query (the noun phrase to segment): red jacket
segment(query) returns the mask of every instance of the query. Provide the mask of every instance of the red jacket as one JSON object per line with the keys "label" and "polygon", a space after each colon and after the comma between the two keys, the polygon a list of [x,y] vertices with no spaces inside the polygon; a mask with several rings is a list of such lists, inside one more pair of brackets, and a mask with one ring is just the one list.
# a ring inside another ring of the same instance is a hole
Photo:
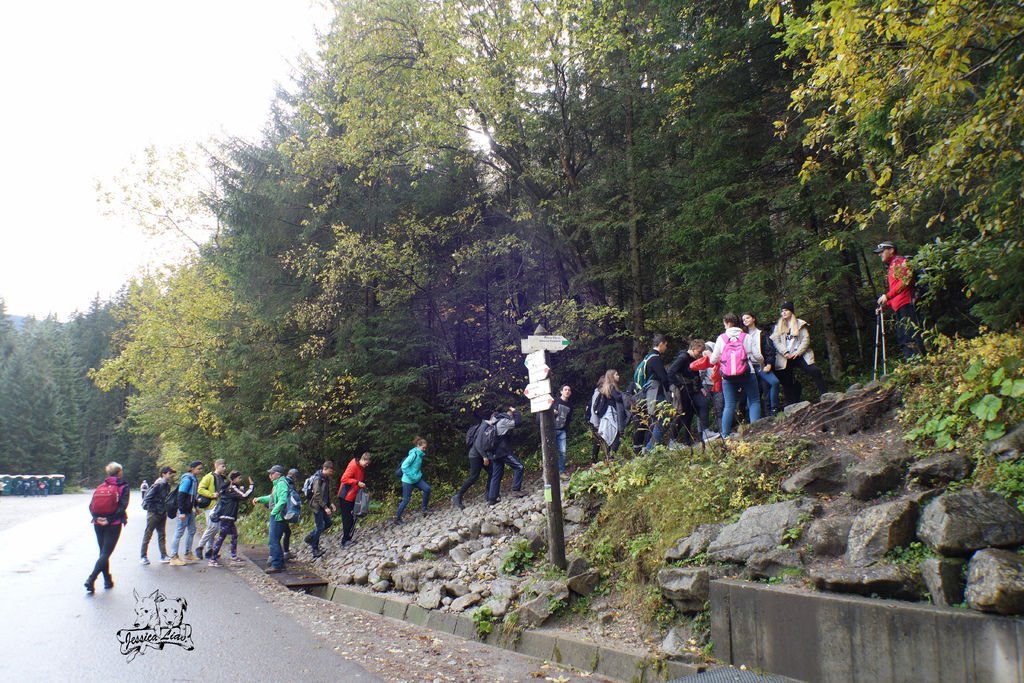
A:
{"label": "red jacket", "polygon": [[[353,458],[348,465],[341,476],[338,497],[350,502],[354,502],[359,487],[358,484],[364,481],[365,473],[357,458]],[[350,488],[343,494],[343,490],[346,485]]]}
{"label": "red jacket", "polygon": [[[722,391],[722,383],[720,366],[717,362],[713,367],[712,374],[712,391],[717,393]],[[701,371],[712,367],[711,361],[709,356],[702,356],[702,357],[690,363],[690,369],[696,371]]]}
{"label": "red jacket", "polygon": [[888,264],[888,284],[889,288],[886,294],[888,305],[894,312],[913,301],[913,273],[904,256],[894,255]]}

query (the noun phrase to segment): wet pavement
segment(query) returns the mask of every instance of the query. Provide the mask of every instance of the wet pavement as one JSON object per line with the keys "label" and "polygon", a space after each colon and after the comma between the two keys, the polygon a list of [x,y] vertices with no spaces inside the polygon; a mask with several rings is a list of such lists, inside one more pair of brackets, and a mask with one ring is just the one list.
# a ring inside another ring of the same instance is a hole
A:
{"label": "wet pavement", "polygon": [[[146,519],[135,490],[128,521],[110,563],[115,587],[105,591],[99,579],[95,596],[87,594],[82,584],[99,554],[88,511],[90,494],[0,499],[0,672],[7,681],[244,681],[285,680],[383,681],[339,654],[253,590],[228,568],[208,568],[204,562],[182,567],[159,564],[155,536],[148,552],[153,565],[139,565],[139,552]],[[164,623],[136,626],[136,607],[159,590]],[[168,520],[168,542],[173,533],[174,523]]]}

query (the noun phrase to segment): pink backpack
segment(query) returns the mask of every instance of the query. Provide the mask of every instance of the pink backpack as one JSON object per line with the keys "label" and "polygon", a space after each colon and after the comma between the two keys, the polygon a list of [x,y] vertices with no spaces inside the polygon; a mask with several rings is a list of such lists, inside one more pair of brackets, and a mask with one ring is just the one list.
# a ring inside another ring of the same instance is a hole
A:
{"label": "pink backpack", "polygon": [[105,481],[94,490],[90,505],[90,512],[94,515],[100,517],[108,516],[113,514],[117,511],[120,494],[120,486],[115,483],[110,483]]}
{"label": "pink backpack", "polygon": [[746,332],[742,332],[734,339],[723,333],[724,348],[720,357],[721,375],[726,378],[740,378],[748,372],[749,366],[745,348]]}

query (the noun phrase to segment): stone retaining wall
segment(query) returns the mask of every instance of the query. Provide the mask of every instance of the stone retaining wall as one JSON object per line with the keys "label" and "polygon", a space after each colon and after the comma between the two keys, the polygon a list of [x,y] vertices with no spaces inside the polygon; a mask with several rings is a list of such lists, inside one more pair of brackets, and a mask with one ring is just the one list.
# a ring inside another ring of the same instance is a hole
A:
{"label": "stone retaining wall", "polygon": [[992,616],[969,610],[797,590],[738,581],[720,580],[711,582],[712,636],[717,660],[817,683],[1024,683],[1024,619]]}

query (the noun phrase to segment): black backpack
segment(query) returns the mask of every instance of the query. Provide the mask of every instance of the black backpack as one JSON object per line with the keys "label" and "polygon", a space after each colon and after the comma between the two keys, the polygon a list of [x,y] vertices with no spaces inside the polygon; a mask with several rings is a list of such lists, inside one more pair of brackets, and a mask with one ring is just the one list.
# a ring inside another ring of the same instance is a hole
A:
{"label": "black backpack", "polygon": [[169,520],[177,517],[178,511],[178,486],[169,486],[169,492],[165,499],[165,512]]}
{"label": "black backpack", "polygon": [[485,456],[489,456],[493,454],[497,440],[497,421],[492,422],[485,420],[479,424],[475,434],[474,445],[477,451]]}
{"label": "black backpack", "polygon": [[473,446],[475,443],[476,435],[480,427],[480,423],[475,423],[470,426],[466,433],[465,438],[465,442],[467,446]]}

